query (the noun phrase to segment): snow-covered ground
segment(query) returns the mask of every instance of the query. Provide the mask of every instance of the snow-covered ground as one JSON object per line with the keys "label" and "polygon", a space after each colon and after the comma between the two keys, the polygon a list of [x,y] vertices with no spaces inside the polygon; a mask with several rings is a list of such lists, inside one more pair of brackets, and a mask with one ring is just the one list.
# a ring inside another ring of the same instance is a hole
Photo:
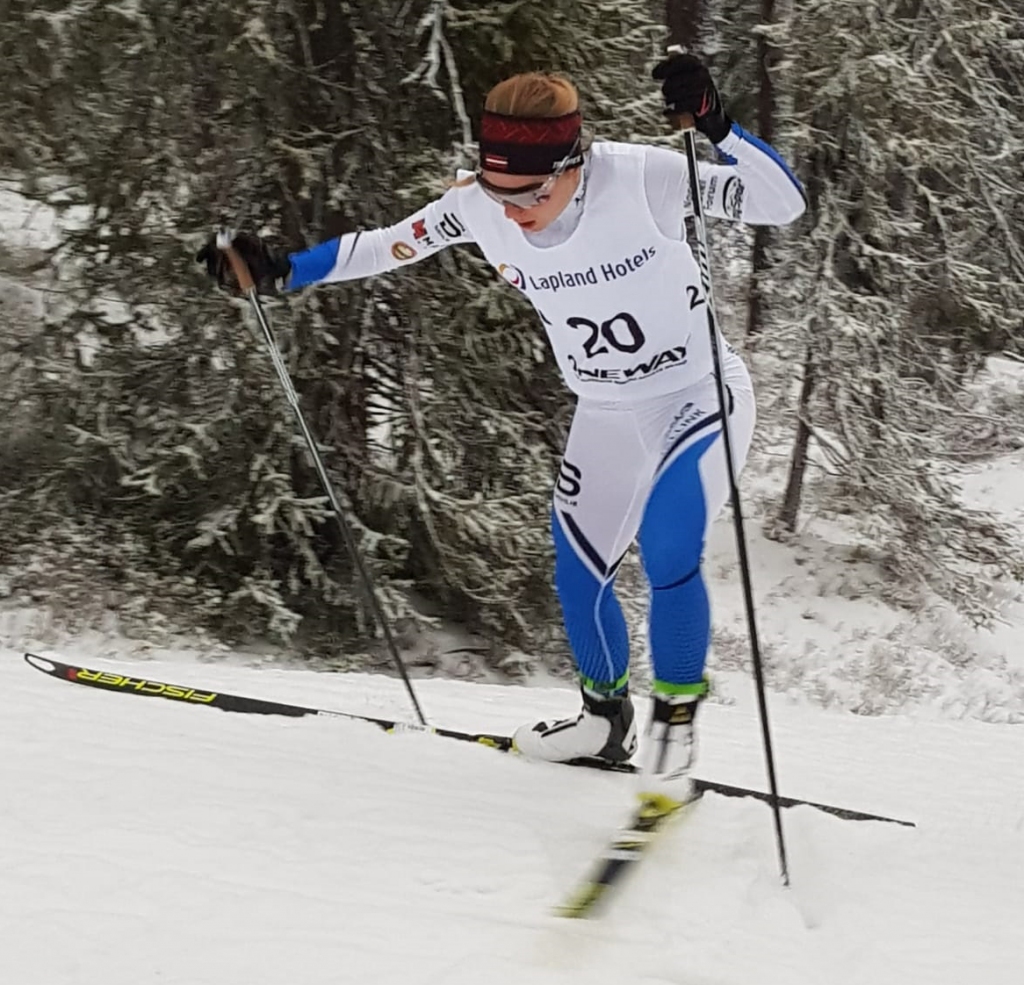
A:
{"label": "snow-covered ground", "polygon": [[[975,627],[946,604],[936,603],[918,610],[902,608],[886,597],[891,588],[871,563],[857,558],[844,539],[844,530],[834,521],[815,519],[791,543],[781,544],[766,539],[757,520],[747,527],[759,625],[773,688],[800,702],[869,714],[907,712],[930,717],[976,719],[1024,724],[1024,586],[1007,581],[995,586],[1000,598],[995,622],[988,628]],[[749,649],[732,528],[724,519],[714,527],[707,560],[716,618],[718,651],[712,660],[720,693],[727,696],[749,687],[748,673],[732,674],[732,670],[749,667]],[[962,476],[966,502],[989,511],[1018,536],[1019,553],[1024,559],[1024,451],[1014,451],[977,464]]]}
{"label": "snow-covered ground", "polygon": [[[844,821],[804,807],[784,812],[793,885],[779,885],[769,810],[762,804],[708,795],[663,843],[599,920],[573,922],[549,914],[624,812],[632,778],[526,762],[485,749],[421,735],[387,735],[370,726],[338,720],[259,718],[91,690],[43,676],[10,649],[0,652],[0,980],[8,985],[262,983],[440,985],[603,983],[714,985],[908,985],[1014,985],[1020,981],[1024,901],[1024,732],[1013,726],[841,715],[773,702],[780,781],[785,793],[915,820],[918,827]],[[133,665],[150,678],[362,712],[409,714],[399,684],[380,678],[171,661]],[[429,718],[454,727],[504,729],[536,713],[565,711],[566,692],[426,680],[419,688]],[[709,705],[703,725],[702,774],[732,783],[761,783],[758,726],[751,708]]]}

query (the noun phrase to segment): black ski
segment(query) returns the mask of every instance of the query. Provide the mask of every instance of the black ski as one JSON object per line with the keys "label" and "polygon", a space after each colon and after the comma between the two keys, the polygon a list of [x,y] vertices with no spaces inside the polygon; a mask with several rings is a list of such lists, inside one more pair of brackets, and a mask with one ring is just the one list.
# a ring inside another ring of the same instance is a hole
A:
{"label": "black ski", "polygon": [[[33,667],[53,677],[96,688],[130,694],[164,698],[187,704],[205,706],[236,713],[293,717],[318,716],[340,718],[373,724],[387,732],[422,732],[448,738],[481,744],[502,752],[512,752],[512,739],[508,736],[468,732],[401,722],[395,720],[254,698],[233,694],[164,683],[137,676],[128,676],[113,672],[94,670],[26,652],[25,660]],[[617,764],[603,759],[586,757],[569,761],[568,765],[619,772],[635,773],[636,768],[630,763]]]}
{"label": "black ski", "polygon": [[[462,731],[400,722],[395,720],[254,698],[233,694],[159,682],[147,678],[91,669],[26,652],[24,658],[33,667],[52,677],[100,689],[135,695],[163,698],[186,704],[213,707],[227,712],[294,717],[317,716],[340,718],[373,724],[387,732],[411,731],[480,744],[506,753],[514,751],[511,736]],[[808,806],[845,819],[881,821],[914,827],[913,822],[787,797],[778,797],[780,807]],[[699,793],[712,792],[727,796],[752,798],[771,804],[771,796],[765,792],[698,778],[693,781]],[[629,763],[614,763],[596,757],[586,757],[568,761],[565,765],[625,773],[636,773],[636,767]]]}

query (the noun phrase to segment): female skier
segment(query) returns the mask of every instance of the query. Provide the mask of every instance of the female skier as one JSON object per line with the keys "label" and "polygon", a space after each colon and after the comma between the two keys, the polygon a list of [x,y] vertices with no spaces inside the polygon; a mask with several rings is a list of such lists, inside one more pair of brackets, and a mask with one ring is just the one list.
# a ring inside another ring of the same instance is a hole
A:
{"label": "female skier", "polygon": [[[510,78],[489,91],[480,125],[479,168],[413,215],[388,228],[349,234],[284,257],[253,235],[238,235],[233,242],[256,281],[289,289],[374,275],[414,263],[453,244],[475,243],[500,275],[532,302],[545,326],[559,369],[578,400],[553,496],[555,584],[580,679],[583,707],[576,717],[522,726],[513,736],[523,755],[557,762],[585,756],[625,762],[637,749],[634,709],[628,693],[628,630],[613,588],[618,564],[635,539],[650,588],[649,641],[654,677],[652,711],[641,756],[644,791],[682,801],[690,794],[695,712],[706,689],[702,676],[710,638],[710,607],[701,567],[705,531],[728,497],[728,483],[706,310],[699,272],[685,235],[684,216],[690,209],[687,160],[676,152],[647,145],[588,141],[582,133],[577,90],[563,77],[530,72]],[[781,225],[795,220],[806,207],[801,185],[777,153],[729,119],[708,70],[692,55],[675,55],[656,66],[668,116],[685,117],[716,146],[721,164],[699,166],[704,213],[735,222]],[[751,380],[739,355],[723,345],[723,370],[736,471],[745,463],[756,418]],[[222,284],[232,283],[230,267],[212,242],[197,257]]]}

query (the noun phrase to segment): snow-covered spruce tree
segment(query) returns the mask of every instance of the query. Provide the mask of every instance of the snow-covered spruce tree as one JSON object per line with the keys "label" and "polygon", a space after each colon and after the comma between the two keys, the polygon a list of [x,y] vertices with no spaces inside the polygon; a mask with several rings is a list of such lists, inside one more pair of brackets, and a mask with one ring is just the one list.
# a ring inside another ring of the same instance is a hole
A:
{"label": "snow-covered spruce tree", "polygon": [[[729,113],[746,129],[777,148],[789,159],[791,148],[780,145],[776,138],[777,89],[785,85],[784,73],[779,71],[780,53],[776,40],[780,3],[776,0],[709,0],[701,5],[704,23],[702,47],[709,54],[728,100]],[[742,232],[750,239],[750,275],[743,300],[745,326],[748,344],[755,344],[765,329],[772,307],[775,245],[792,231],[783,232],[768,226],[757,226]]]}
{"label": "snow-covered spruce tree", "polygon": [[779,527],[795,529],[810,441],[831,464],[831,507],[850,513],[911,600],[927,585],[980,620],[989,613],[989,580],[961,562],[979,562],[992,574],[1022,568],[1021,548],[987,519],[960,504],[944,458],[950,436],[966,426],[962,389],[986,355],[1014,345],[1024,300],[1024,198],[1019,179],[1024,143],[1024,10],[1013,0],[892,0],[868,5],[852,0],[824,0],[792,7],[783,46],[793,107],[782,126],[795,141],[810,201],[807,235],[791,241],[789,285],[804,352],[797,440]]}
{"label": "snow-covered spruce tree", "polygon": [[60,103],[56,93],[60,86],[60,76],[52,74],[49,54],[60,26],[37,12],[33,16],[34,0],[5,0],[0,5],[0,169],[16,168],[23,175],[31,171],[40,157],[46,157],[47,142],[45,135],[47,129],[56,130],[59,120],[56,111]]}
{"label": "snow-covered spruce tree", "polygon": [[[273,232],[292,249],[348,230],[392,222],[442,190],[466,154],[483,91],[507,73],[525,68],[563,68],[576,75],[601,134],[623,136],[659,122],[644,70],[656,51],[654,21],[641,3],[359,3],[342,6],[264,0],[171,4],[144,1],[129,8],[79,3],[64,23],[58,65],[75,97],[66,130],[52,139],[89,222],[70,233],[59,262],[75,270],[76,305],[40,337],[31,358],[38,371],[30,394],[41,427],[64,443],[60,462],[34,475],[34,502],[104,533],[104,560],[132,586],[151,576],[225,631],[292,634],[299,623],[341,635],[366,630],[361,596],[264,352],[242,326],[241,311],[213,292],[192,267],[191,253],[217,220]],[[307,416],[394,615],[411,588],[465,623],[526,645],[553,614],[548,565],[547,498],[567,404],[531,315],[468,250],[390,277],[290,297],[269,307]],[[83,338],[95,343],[91,360],[78,359]]]}

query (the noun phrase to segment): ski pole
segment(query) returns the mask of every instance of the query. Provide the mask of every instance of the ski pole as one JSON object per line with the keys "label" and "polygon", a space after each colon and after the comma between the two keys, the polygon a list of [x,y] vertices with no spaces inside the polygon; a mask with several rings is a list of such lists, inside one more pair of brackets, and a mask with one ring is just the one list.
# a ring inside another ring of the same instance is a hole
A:
{"label": "ski pole", "polygon": [[[789,885],[789,871],[783,831],[772,741],[770,732],[763,665],[758,633],[743,513],[733,457],[717,317],[714,304],[705,219],[699,182],[694,123],[693,116],[675,118],[676,125],[682,129],[689,176],[690,195],[697,241],[697,258],[704,292],[717,395],[722,421],[722,430],[734,526],[761,723],[771,806],[773,814],[781,878],[784,885]],[[669,54],[684,54],[684,48],[674,45],[668,48]]]}
{"label": "ski pole", "polygon": [[233,247],[230,232],[220,232],[217,237],[217,247],[225,253],[232,267],[240,288],[250,303],[260,327],[283,390],[293,410],[323,488],[328,498],[343,539],[365,589],[372,613],[380,627],[390,654],[405,686],[420,724],[426,726],[426,721],[382,606],[377,590],[349,524],[345,519],[339,498],[330,479],[301,409],[299,400],[259,299],[255,284],[245,261]]}

